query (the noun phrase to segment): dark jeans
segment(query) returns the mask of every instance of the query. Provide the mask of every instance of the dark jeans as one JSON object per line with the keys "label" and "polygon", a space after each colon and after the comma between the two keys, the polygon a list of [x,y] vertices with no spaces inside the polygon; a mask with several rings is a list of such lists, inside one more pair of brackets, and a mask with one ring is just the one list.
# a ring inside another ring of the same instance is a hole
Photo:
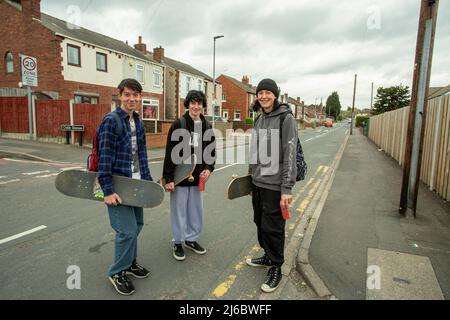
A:
{"label": "dark jeans", "polygon": [[257,227],[257,233],[259,245],[261,246],[274,265],[281,266],[284,262],[285,225],[285,221],[282,217],[280,205],[281,195],[281,191],[274,191],[254,186],[253,185],[252,194],[252,199],[254,214],[254,221]]}
{"label": "dark jeans", "polygon": [[144,224],[143,217],[143,209],[141,208],[121,205],[117,206],[107,206],[111,225],[116,232],[115,241],[115,249],[114,260],[109,270],[109,275],[111,276],[130,267],[134,259],[136,259],[137,253],[137,248],[138,236]]}

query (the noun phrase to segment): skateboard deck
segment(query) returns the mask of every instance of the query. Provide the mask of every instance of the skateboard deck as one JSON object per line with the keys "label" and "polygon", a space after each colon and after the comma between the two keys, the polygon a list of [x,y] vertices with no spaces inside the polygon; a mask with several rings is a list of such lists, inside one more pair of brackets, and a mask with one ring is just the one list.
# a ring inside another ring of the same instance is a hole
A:
{"label": "skateboard deck", "polygon": [[239,177],[237,175],[233,175],[231,181],[228,186],[227,191],[228,199],[232,200],[240,197],[245,196],[250,194],[252,190],[252,180],[251,175],[247,175]]}
{"label": "skateboard deck", "polygon": [[174,174],[174,182],[175,186],[177,185],[184,180],[188,178],[189,182],[193,182],[195,178],[191,175],[195,169],[197,163],[197,159],[195,154],[192,154],[190,158],[186,159],[183,163],[176,166]]}
{"label": "skateboard deck", "polygon": [[[113,176],[112,181],[114,187],[114,191],[121,197],[123,205],[133,206],[147,208],[155,207],[161,204],[164,198],[164,188],[159,184],[151,181],[134,179],[120,176]],[[78,170],[67,170],[58,174],[55,181],[55,186],[58,191],[68,196],[84,199],[95,200],[103,202],[104,196],[97,178],[97,173],[93,172]]]}

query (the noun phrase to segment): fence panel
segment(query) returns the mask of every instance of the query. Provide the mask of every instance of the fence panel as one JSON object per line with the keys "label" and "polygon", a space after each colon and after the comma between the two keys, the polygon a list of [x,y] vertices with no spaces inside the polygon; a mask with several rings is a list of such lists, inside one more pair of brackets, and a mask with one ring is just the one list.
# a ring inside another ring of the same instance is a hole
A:
{"label": "fence panel", "polygon": [[27,97],[0,97],[0,128],[1,132],[12,133],[29,133],[29,120],[28,105],[28,101]]}
{"label": "fence panel", "polygon": [[[446,95],[429,100],[426,119],[422,152],[421,173],[421,180],[429,186],[431,190],[435,190],[441,196],[448,201],[450,201],[450,95]],[[409,111],[409,107],[404,108],[381,114],[370,118],[369,137],[375,144],[381,148],[398,162],[402,167],[404,164],[404,154],[406,143],[406,139]]]}
{"label": "fence panel", "polygon": [[84,141],[89,144],[91,143],[95,131],[105,115],[111,111],[111,104],[74,104],[74,125],[84,125]]}
{"label": "fence panel", "polygon": [[69,100],[36,100],[36,121],[37,137],[65,137],[65,132],[61,131],[61,124],[70,124],[70,107]]}

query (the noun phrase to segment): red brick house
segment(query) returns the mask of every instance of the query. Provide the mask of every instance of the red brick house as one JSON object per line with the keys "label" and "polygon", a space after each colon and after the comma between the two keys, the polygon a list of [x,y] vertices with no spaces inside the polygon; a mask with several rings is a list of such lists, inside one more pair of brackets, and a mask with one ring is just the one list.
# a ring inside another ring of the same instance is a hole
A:
{"label": "red brick house", "polygon": [[21,75],[19,54],[30,56],[37,58],[38,86],[33,88],[34,93],[38,98],[74,100],[75,103],[97,103],[108,104],[117,100],[117,86],[123,78],[135,78],[141,82],[144,90],[143,95],[143,108],[142,113],[149,119],[164,119],[164,66],[151,59],[126,43],[74,25],[41,12],[40,7],[40,0],[0,0],[0,17],[2,21],[0,25],[0,58],[0,96],[23,96],[25,90],[20,88]]}
{"label": "red brick house", "polygon": [[255,100],[256,94],[256,88],[250,85],[248,76],[243,77],[242,81],[239,81],[231,77],[222,74],[217,79],[222,85],[223,98],[222,117],[228,118],[231,121],[244,121],[246,117],[252,117],[252,112],[250,107]]}

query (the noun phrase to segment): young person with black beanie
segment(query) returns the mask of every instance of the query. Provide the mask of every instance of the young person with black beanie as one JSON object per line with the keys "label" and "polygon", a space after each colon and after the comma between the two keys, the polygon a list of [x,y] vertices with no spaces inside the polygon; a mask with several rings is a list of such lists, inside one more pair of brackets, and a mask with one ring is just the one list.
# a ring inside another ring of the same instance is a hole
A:
{"label": "young person with black beanie", "polygon": [[[284,262],[285,222],[281,210],[288,210],[292,200],[292,189],[296,181],[296,151],[298,135],[296,122],[288,105],[278,103],[279,90],[275,81],[271,79],[262,79],[256,89],[256,100],[254,106],[255,111],[261,111],[254,124],[251,141],[251,156],[249,170],[252,177],[253,186],[252,193],[252,201],[254,213],[254,221],[257,227],[257,235],[259,244],[264,251],[264,256],[257,258],[247,259],[246,263],[253,267],[269,267],[266,279],[260,288],[265,292],[272,292],[278,287],[282,277],[281,268]],[[264,153],[272,153],[267,155],[264,160]],[[283,123],[279,123],[283,117]]]}
{"label": "young person with black beanie", "polygon": [[[198,242],[203,228],[203,201],[202,194],[199,188],[199,182],[200,174],[207,181],[215,166],[215,138],[213,132],[205,133],[211,126],[201,112],[207,105],[206,95],[201,91],[191,90],[187,95],[184,104],[187,112],[178,119],[174,121],[168,133],[163,171],[163,178],[166,184],[165,189],[171,192],[170,202],[171,214],[171,223],[173,239],[173,257],[180,262],[186,258],[183,248],[183,241],[185,247],[201,255],[207,252]],[[197,163],[193,173],[194,181],[185,179],[175,187],[174,182],[175,169],[182,159],[189,158],[192,153],[202,156],[197,158]],[[183,151],[188,150],[190,154],[172,154],[174,149],[180,143],[184,145]],[[209,152],[204,152],[207,147]]]}

